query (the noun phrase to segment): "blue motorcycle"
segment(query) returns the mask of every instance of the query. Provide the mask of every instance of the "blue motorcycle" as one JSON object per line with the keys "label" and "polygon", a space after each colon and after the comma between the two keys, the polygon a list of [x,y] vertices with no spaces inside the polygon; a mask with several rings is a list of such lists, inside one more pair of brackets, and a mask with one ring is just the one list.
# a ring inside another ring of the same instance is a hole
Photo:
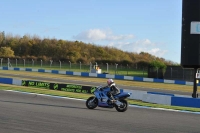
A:
{"label": "blue motorcycle", "polygon": [[89,97],[86,102],[86,105],[88,109],[93,109],[97,107],[97,106],[99,107],[108,108],[112,108],[116,107],[114,108],[119,112],[124,112],[126,111],[128,107],[128,102],[124,99],[130,96],[131,94],[132,93],[124,92],[121,90],[120,89],[120,93],[116,95],[113,95],[114,99],[115,97],[115,102],[111,102],[113,101],[107,96],[109,95],[107,95],[110,90],[110,88],[104,88],[103,90],[102,86],[99,86],[98,88],[97,86],[94,92],[94,96]]}

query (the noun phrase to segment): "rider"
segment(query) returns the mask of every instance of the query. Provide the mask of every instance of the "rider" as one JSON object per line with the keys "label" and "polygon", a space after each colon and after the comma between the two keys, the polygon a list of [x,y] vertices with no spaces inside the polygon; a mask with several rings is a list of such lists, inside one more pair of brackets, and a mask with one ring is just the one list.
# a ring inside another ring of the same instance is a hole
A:
{"label": "rider", "polygon": [[120,93],[120,92],[119,88],[117,88],[114,81],[112,80],[114,79],[108,79],[107,81],[107,85],[109,86],[105,86],[110,88],[110,90],[107,94],[108,96],[111,100],[111,102],[115,102],[116,101],[114,97],[112,96],[115,95],[116,95]]}

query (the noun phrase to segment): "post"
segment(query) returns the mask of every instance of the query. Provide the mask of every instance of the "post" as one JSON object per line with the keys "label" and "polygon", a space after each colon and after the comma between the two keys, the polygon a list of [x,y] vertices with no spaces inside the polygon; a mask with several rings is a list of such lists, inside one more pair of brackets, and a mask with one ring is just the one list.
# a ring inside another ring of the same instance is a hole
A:
{"label": "post", "polygon": [[108,72],[108,63],[106,63],[107,65],[107,74]]}
{"label": "post", "polygon": [[144,66],[143,68],[143,78],[144,76]]}
{"label": "post", "polygon": [[41,69],[42,67],[42,59],[41,61]]}
{"label": "post", "polygon": [[157,69],[157,80],[158,78],[158,67],[156,67]]}
{"label": "post", "polygon": [[50,60],[50,68],[51,68],[53,60]]}
{"label": "post", "polygon": [[80,71],[81,69],[81,61],[80,63]]}
{"label": "post", "polygon": [[69,61],[70,66],[69,70],[71,70],[71,62]]}
{"label": "post", "polygon": [[8,68],[9,66],[9,62],[10,62],[8,57]]}
{"label": "post", "polygon": [[127,65],[127,77],[128,75],[128,63]]}
{"label": "post", "polygon": [[60,70],[61,68],[61,61],[59,59],[60,66]]}
{"label": "post", "polygon": [[171,80],[172,78],[172,66],[171,68]]}
{"label": "post", "polygon": [[114,64],[116,65],[115,71],[115,75],[116,75],[117,67],[118,64]]}
{"label": "post", "polygon": [[34,60],[32,58],[32,68],[34,65]]}
{"label": "post", "polygon": [[92,63],[90,61],[90,73],[92,68]]}
{"label": "post", "polygon": [[17,66],[17,58],[16,60],[16,68]]}
{"label": "post", "polygon": [[25,59],[23,59],[24,63],[24,68],[25,66]]}
{"label": "post", "polygon": [[1,58],[1,66],[2,68],[2,64],[3,58]]}
{"label": "post", "polygon": [[198,98],[197,90],[197,86],[196,79],[197,68],[194,68],[194,77],[193,90],[192,97],[194,98]]}

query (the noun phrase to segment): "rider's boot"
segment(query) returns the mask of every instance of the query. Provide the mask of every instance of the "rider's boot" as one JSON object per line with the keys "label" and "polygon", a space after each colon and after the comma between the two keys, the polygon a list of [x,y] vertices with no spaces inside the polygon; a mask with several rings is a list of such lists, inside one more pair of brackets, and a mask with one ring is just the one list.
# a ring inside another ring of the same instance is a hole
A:
{"label": "rider's boot", "polygon": [[118,100],[115,100],[115,99],[112,94],[111,94],[110,98],[112,103],[114,103]]}

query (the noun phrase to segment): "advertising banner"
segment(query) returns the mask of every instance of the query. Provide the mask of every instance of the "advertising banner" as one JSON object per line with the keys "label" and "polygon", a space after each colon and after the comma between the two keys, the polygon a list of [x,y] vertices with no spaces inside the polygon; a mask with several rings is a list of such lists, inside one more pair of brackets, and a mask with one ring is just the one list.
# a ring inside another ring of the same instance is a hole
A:
{"label": "advertising banner", "polygon": [[51,83],[39,81],[38,81],[22,80],[22,86],[34,87],[41,88],[49,89],[53,90],[57,90],[69,92],[84,93],[93,93],[96,87],[90,86],[85,86],[73,84],[69,84],[55,83]]}

